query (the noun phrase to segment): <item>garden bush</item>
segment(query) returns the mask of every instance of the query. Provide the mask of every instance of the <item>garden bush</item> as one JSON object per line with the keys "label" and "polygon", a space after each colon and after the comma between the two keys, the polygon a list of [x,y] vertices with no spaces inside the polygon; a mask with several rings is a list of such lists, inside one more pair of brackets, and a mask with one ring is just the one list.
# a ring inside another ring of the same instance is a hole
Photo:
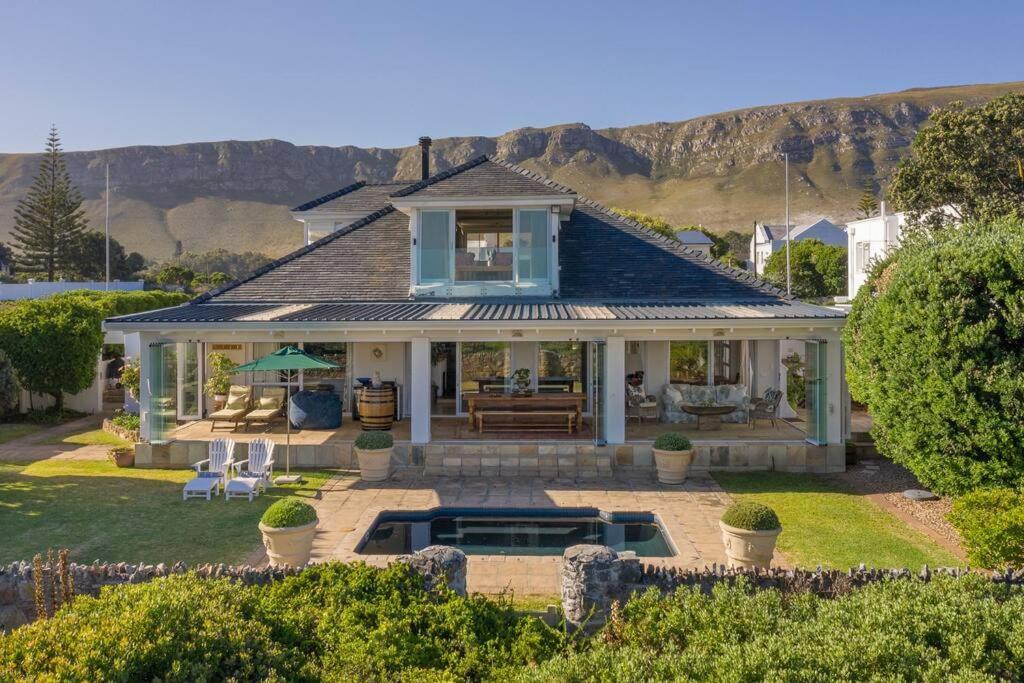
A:
{"label": "garden bush", "polygon": [[721,521],[730,526],[741,529],[755,531],[773,530],[781,527],[780,522],[774,510],[765,505],[750,501],[740,501],[730,505],[722,516]]}
{"label": "garden bush", "polygon": [[317,515],[315,509],[307,503],[296,498],[284,498],[270,505],[262,516],[261,521],[267,527],[275,528],[296,527],[305,525],[317,520]]}
{"label": "garden bush", "polygon": [[653,448],[666,451],[686,451],[691,449],[692,445],[689,439],[683,434],[674,432],[670,432],[659,435],[653,444]]}
{"label": "garden bush", "polygon": [[855,399],[866,404],[873,417],[872,433],[880,452],[911,470],[925,485],[941,493],[960,494],[979,487],[1004,486],[1019,488],[1024,482],[1024,320],[1024,224],[1007,220],[988,224],[964,225],[957,229],[909,240],[886,262],[878,265],[855,299],[844,332],[849,386]]}
{"label": "garden bush", "polygon": [[903,581],[875,584],[831,600],[804,594],[785,596],[774,590],[753,592],[743,585],[731,587],[719,583],[711,597],[695,590],[682,590],[664,599],[652,591],[629,602],[588,650],[555,657],[536,669],[520,671],[520,681],[726,681],[987,680],[1019,680],[1024,674],[1024,592],[992,584],[983,577],[974,575],[957,580],[940,577],[931,582]]}
{"label": "garden bush", "polygon": [[356,439],[354,443],[355,448],[366,450],[374,450],[390,448],[393,446],[393,437],[389,432],[379,431],[362,432]]}
{"label": "garden bush", "polygon": [[970,560],[973,564],[987,568],[998,568],[1006,566],[1024,567],[1024,493],[1009,489],[990,489],[971,492],[956,499],[949,517],[959,533]]}
{"label": "garden bush", "polygon": [[0,636],[0,680],[123,680],[457,681],[862,680],[1020,680],[1024,672],[1024,591],[975,575],[877,583],[832,599],[773,590],[754,591],[747,583],[717,585],[710,595],[686,588],[664,598],[652,590],[628,602],[595,637],[571,637],[533,617],[518,615],[507,598],[459,597],[449,590],[425,591],[422,577],[402,563],[383,569],[357,564],[318,564],[272,585],[247,587],[224,580],[181,576],[106,589],[98,599],[80,597],[50,618]]}
{"label": "garden bush", "polygon": [[120,428],[132,431],[138,431],[141,425],[140,414],[133,412],[129,412],[122,409],[118,409],[111,419],[112,423]]}

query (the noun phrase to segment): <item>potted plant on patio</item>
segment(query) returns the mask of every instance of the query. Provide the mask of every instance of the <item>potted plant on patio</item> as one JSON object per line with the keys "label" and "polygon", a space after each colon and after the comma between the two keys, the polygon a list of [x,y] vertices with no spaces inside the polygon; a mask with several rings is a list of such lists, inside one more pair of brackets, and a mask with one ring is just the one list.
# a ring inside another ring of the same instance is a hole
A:
{"label": "potted plant on patio", "polygon": [[261,532],[271,566],[276,567],[285,566],[300,567],[308,564],[318,520],[315,509],[310,505],[296,498],[285,498],[274,503],[265,511],[258,526]]}
{"label": "potted plant on patio", "polygon": [[770,565],[778,536],[781,531],[781,525],[775,512],[770,507],[755,502],[746,501],[734,503],[728,507],[719,522],[726,554],[730,566],[747,569],[766,568]]}
{"label": "potted plant on patio", "polygon": [[236,364],[223,353],[212,353],[208,358],[208,378],[204,386],[206,394],[212,397],[218,406],[223,405],[226,401],[231,384],[231,379],[235,372]]}
{"label": "potted plant on patio", "polygon": [[670,432],[659,435],[654,443],[653,448],[659,482],[669,484],[680,484],[684,482],[693,459],[692,445],[689,439],[681,433]]}
{"label": "potted plant on patio", "polygon": [[390,464],[393,451],[393,438],[390,433],[379,431],[362,432],[353,444],[358,458],[362,480],[374,482],[387,480],[390,472]]}

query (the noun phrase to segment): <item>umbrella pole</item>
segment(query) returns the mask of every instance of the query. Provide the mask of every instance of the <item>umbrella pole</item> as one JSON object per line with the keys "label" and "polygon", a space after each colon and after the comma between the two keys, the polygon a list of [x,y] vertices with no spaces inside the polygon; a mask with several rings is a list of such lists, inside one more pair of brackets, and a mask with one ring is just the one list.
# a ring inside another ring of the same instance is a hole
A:
{"label": "umbrella pole", "polygon": [[300,475],[290,475],[290,392],[292,375],[292,371],[288,369],[288,377],[286,391],[286,402],[285,406],[286,426],[286,476],[275,478],[275,484],[291,484],[298,483],[301,479]]}

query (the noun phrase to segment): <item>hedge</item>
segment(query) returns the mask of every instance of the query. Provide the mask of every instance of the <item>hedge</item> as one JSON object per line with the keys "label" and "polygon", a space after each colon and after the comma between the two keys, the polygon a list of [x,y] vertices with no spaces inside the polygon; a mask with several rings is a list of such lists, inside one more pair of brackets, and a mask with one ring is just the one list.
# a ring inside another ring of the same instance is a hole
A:
{"label": "hedge", "polygon": [[974,574],[960,579],[937,578],[929,583],[906,581],[874,584],[832,601],[807,594],[786,596],[776,591],[752,591],[742,586],[717,586],[710,597],[695,590],[682,590],[665,599],[652,592],[630,601],[593,642],[589,650],[555,657],[537,669],[520,672],[519,681],[761,681],[954,680],[1019,679],[1024,672],[1024,592],[996,585]]}
{"label": "hedge", "polygon": [[93,383],[103,340],[102,321],[107,317],[179,304],[188,299],[182,294],[154,291],[110,292],[103,291],[77,290],[43,298],[22,300],[0,308],[0,347],[10,359],[21,385],[28,390],[53,396],[58,410],[62,409],[64,396],[82,391]]}
{"label": "hedge", "polygon": [[1024,492],[1007,489],[988,489],[968,493],[956,499],[949,517],[959,533],[970,560],[973,564],[987,568],[1000,568],[1008,566],[1024,566]]}
{"label": "hedge", "polygon": [[849,386],[855,399],[866,404],[873,418],[872,433],[880,452],[911,470],[927,486],[939,492],[956,495],[977,488],[1024,484],[1024,337],[1024,224],[1008,220],[991,224],[964,225],[929,238],[912,239],[879,266],[855,298],[844,332]]}

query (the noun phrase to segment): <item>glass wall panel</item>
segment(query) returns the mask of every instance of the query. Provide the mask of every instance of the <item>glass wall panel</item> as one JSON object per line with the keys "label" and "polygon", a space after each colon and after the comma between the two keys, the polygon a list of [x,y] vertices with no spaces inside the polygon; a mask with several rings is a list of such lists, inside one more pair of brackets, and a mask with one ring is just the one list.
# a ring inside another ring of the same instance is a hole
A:
{"label": "glass wall panel", "polygon": [[460,376],[462,400],[462,411],[468,411],[467,397],[483,393],[505,393],[510,390],[511,362],[511,344],[506,342],[463,342],[461,346],[460,363]]}
{"label": "glass wall panel", "polygon": [[714,384],[737,384],[741,382],[742,366],[742,342],[738,340],[715,340],[713,344],[714,372]]}
{"label": "glass wall panel", "polygon": [[200,417],[200,409],[199,346],[197,342],[180,343],[177,350],[180,355],[180,399],[178,416],[183,419]]}
{"label": "glass wall panel", "polygon": [[826,362],[826,347],[824,342],[808,341],[806,345],[805,354],[807,358],[805,374],[806,390],[806,421],[807,425],[806,436],[807,440],[815,444],[821,445],[827,443],[827,431]]}
{"label": "glass wall panel", "polygon": [[419,270],[419,279],[421,283],[444,281],[448,281],[450,277],[450,258],[452,247],[450,240],[450,211],[420,211],[420,234],[419,251],[420,255]]}
{"label": "glass wall panel", "polygon": [[670,345],[670,377],[672,383],[704,385],[708,384],[708,343],[704,341],[672,341]]}
{"label": "glass wall panel", "polygon": [[520,210],[519,215],[518,272],[518,279],[530,281],[546,280],[548,276],[548,210]]}
{"label": "glass wall panel", "polygon": [[150,401],[148,419],[150,427],[150,441],[154,443],[164,443],[170,440],[176,427],[177,409],[177,357],[175,344],[156,344],[149,347],[148,359],[150,367],[149,377]]}
{"label": "glass wall panel", "polygon": [[539,342],[538,347],[537,372],[537,389],[539,393],[585,393],[587,383],[587,344],[580,342]]}
{"label": "glass wall panel", "polygon": [[306,370],[302,371],[303,384],[306,389],[315,389],[316,385],[325,384],[332,386],[334,391],[342,396],[343,403],[347,392],[345,379],[347,370],[347,344],[343,342],[310,343],[306,342],[302,348],[307,352],[338,364],[339,368],[328,369]]}
{"label": "glass wall panel", "polygon": [[513,213],[512,209],[500,210],[456,210],[455,259],[455,280],[464,282],[509,281],[513,279]]}

